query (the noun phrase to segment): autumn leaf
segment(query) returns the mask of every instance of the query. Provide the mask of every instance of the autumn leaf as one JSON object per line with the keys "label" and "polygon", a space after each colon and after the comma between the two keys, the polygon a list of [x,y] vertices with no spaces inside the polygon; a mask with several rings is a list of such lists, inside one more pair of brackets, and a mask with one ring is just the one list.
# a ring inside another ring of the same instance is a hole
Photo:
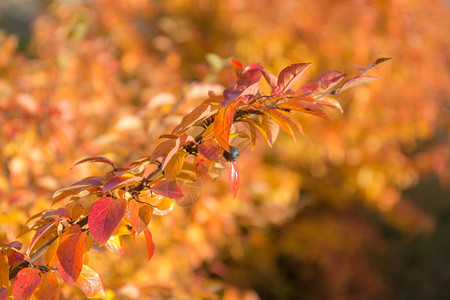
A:
{"label": "autumn leaf", "polygon": [[33,293],[33,298],[37,299],[38,300],[55,300],[59,299],[60,289],[58,281],[55,274],[52,272],[47,272],[44,276],[43,274],[42,280],[38,288],[34,294]]}
{"label": "autumn leaf", "polygon": [[142,232],[148,225],[151,219],[152,214],[153,212],[153,208],[149,205],[142,203],[140,203],[134,200],[130,200],[128,204],[128,211],[130,219],[130,221],[134,229],[138,232]]}
{"label": "autumn leaf", "polygon": [[151,191],[155,193],[156,194],[166,197],[174,199],[177,199],[183,197],[183,194],[181,189],[179,185],[175,181],[171,180],[161,180],[155,184],[151,187]]}
{"label": "autumn leaf", "polygon": [[80,164],[87,162],[99,162],[108,164],[112,166],[115,171],[116,169],[113,162],[107,158],[103,157],[88,157],[90,158],[86,158],[79,161],[72,166],[71,169]]}
{"label": "autumn leaf", "polygon": [[225,167],[226,169],[230,185],[232,189],[234,199],[237,199],[239,191],[239,178],[238,167],[237,162],[227,162]]}
{"label": "autumn leaf", "polygon": [[344,84],[339,88],[335,89],[332,93],[332,94],[336,94],[340,93],[345,90],[353,87],[369,83],[373,81],[380,80],[380,78],[376,78],[371,76],[363,75],[359,75],[344,82]]}
{"label": "autumn leaf", "polygon": [[104,298],[105,294],[102,282],[100,278],[99,274],[86,265],[83,265],[81,271],[80,275],[75,283],[75,285],[79,287],[84,293],[88,298]]}
{"label": "autumn leaf", "polygon": [[100,245],[102,245],[107,242],[107,241],[116,228],[120,223],[125,213],[126,209],[126,200],[122,198],[116,199],[109,197],[103,197],[98,199],[92,207],[89,214],[88,222],[91,234],[95,241]]}
{"label": "autumn leaf", "polygon": [[16,300],[22,300],[30,299],[32,295],[38,287],[41,281],[41,273],[38,269],[32,268],[23,268],[19,272],[15,278],[13,285],[12,294]]}
{"label": "autumn leaf", "polygon": [[56,265],[59,272],[62,278],[69,286],[73,284],[77,279],[81,271],[81,269],[85,247],[86,237],[86,231],[82,232],[79,226],[75,224],[66,231],[62,237],[62,241],[59,246],[56,252]]}
{"label": "autumn leaf", "polygon": [[115,176],[111,178],[103,185],[103,193],[106,193],[110,191],[115,189],[119,189],[125,187],[139,184],[142,180],[143,178],[139,176],[128,177],[126,176]]}
{"label": "autumn leaf", "polygon": [[311,64],[312,63],[296,63],[298,64],[293,64],[283,69],[279,74],[276,89],[276,93],[284,93],[289,90],[290,87],[302,76],[304,72]]}
{"label": "autumn leaf", "polygon": [[112,235],[105,244],[105,248],[106,248],[113,253],[121,255],[123,255],[124,252],[122,246],[122,236],[118,235]]}
{"label": "autumn leaf", "polygon": [[7,256],[3,254],[0,251],[0,288],[9,286],[8,285],[9,279],[9,273],[8,275],[9,269],[8,259]]}
{"label": "autumn leaf", "polygon": [[229,151],[229,137],[234,116],[237,107],[237,103],[234,103],[227,106],[220,108],[214,122],[215,137],[220,147],[221,147],[227,151]]}
{"label": "autumn leaf", "polygon": [[182,150],[180,150],[174,154],[164,169],[164,174],[167,180],[168,179],[175,179],[178,175],[182,169],[186,154],[186,151]]}
{"label": "autumn leaf", "polygon": [[211,168],[213,161],[206,158],[199,154],[194,160],[193,164],[194,172],[197,177],[200,177],[207,173]]}
{"label": "autumn leaf", "polygon": [[144,231],[145,238],[148,252],[148,261],[150,261],[153,256],[155,249],[156,248],[154,243],[153,242],[152,235],[149,229],[147,227]]}
{"label": "autumn leaf", "polygon": [[279,108],[292,110],[299,111],[305,113],[314,115],[325,119],[330,120],[330,117],[316,104],[312,102],[304,100],[294,98],[290,100],[280,104],[276,107]]}

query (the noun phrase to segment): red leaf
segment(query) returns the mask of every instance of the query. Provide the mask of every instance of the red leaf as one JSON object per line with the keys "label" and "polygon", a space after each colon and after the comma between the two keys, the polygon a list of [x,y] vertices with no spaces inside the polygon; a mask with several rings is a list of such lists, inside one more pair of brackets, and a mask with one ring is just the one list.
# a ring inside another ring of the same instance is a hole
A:
{"label": "red leaf", "polygon": [[0,300],[7,300],[8,298],[8,293],[6,288],[0,288]]}
{"label": "red leaf", "polygon": [[83,265],[80,275],[78,279],[75,284],[81,289],[88,298],[99,297],[105,298],[105,294],[102,282],[97,272],[96,272],[86,265]]}
{"label": "red leaf", "polygon": [[69,286],[73,284],[77,279],[80,274],[82,265],[85,247],[86,239],[86,231],[81,232],[79,225],[72,225],[62,237],[63,240],[59,246],[56,253],[56,265],[59,272],[62,278]]}
{"label": "red leaf", "polygon": [[110,164],[113,168],[115,171],[116,169],[113,162],[107,158],[103,157],[88,157],[90,158],[86,158],[79,161],[72,166],[71,169],[77,165],[87,162],[98,162]]}
{"label": "red leaf", "polygon": [[178,199],[184,196],[180,187],[175,181],[169,180],[161,180],[155,184],[151,187],[151,191],[159,195],[173,199]]}
{"label": "red leaf", "polygon": [[237,106],[237,102],[220,108],[214,122],[215,138],[219,145],[221,147],[227,151],[229,151],[229,137],[234,116]]}
{"label": "red leaf", "polygon": [[318,105],[314,103],[309,101],[292,99],[277,106],[279,107],[276,108],[281,108],[293,110],[298,111],[305,113],[314,115],[325,119],[330,120],[330,118]]}
{"label": "red leaf", "polygon": [[234,59],[231,59],[232,66],[238,68],[236,69],[241,69],[243,67],[242,63]]}
{"label": "red leaf", "polygon": [[136,185],[140,183],[142,181],[142,177],[138,176],[134,177],[126,177],[117,176],[110,178],[103,186],[103,193],[106,193],[112,190],[132,185]]}
{"label": "red leaf", "polygon": [[260,70],[264,68],[260,63],[253,63],[243,68],[245,69],[241,69],[238,73],[238,79],[236,82],[237,85],[241,85],[245,87],[248,87],[258,82],[259,82],[260,78],[261,78],[262,74]]}
{"label": "red leaf", "polygon": [[281,71],[278,77],[276,93],[284,93],[289,90],[289,89],[303,74],[306,69],[307,68],[312,64],[310,63],[300,63],[296,64],[293,64],[287,67]]}
{"label": "red leaf", "polygon": [[120,223],[125,213],[127,204],[126,200],[122,198],[116,199],[109,197],[103,197],[98,199],[92,207],[89,214],[88,222],[91,234],[95,241],[100,245],[102,245],[107,242],[109,238]]}
{"label": "red leaf", "polygon": [[216,141],[212,140],[210,140],[202,143],[203,144],[198,145],[197,149],[200,154],[206,158],[211,160],[215,160],[219,158],[220,156],[220,150]]}
{"label": "red leaf", "polygon": [[235,199],[237,199],[239,191],[239,178],[238,167],[237,162],[227,162],[226,165],[226,169],[228,177],[233,193],[234,200]]}
{"label": "red leaf", "polygon": [[59,284],[58,282],[55,274],[51,272],[49,272],[44,275],[39,287],[34,294],[34,297],[39,300],[57,300],[59,299],[60,289]]}
{"label": "red leaf", "polygon": [[14,299],[19,300],[26,299],[30,299],[30,298],[39,285],[41,281],[41,275],[39,270],[34,268],[25,268],[20,270],[15,279],[13,284],[13,288],[12,292]]}
{"label": "red leaf", "polygon": [[147,227],[144,231],[148,253],[148,261],[150,261],[154,253],[155,249],[155,245],[153,242],[152,235],[149,229]]}

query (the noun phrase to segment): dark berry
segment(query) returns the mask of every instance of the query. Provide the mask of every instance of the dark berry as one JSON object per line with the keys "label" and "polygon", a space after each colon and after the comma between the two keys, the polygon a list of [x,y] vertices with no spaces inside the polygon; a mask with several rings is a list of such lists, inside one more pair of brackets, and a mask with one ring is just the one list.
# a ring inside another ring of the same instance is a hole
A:
{"label": "dark berry", "polygon": [[240,154],[240,152],[238,148],[234,146],[229,146],[229,148],[230,152],[226,151],[223,152],[223,157],[228,161],[235,162],[239,156]]}

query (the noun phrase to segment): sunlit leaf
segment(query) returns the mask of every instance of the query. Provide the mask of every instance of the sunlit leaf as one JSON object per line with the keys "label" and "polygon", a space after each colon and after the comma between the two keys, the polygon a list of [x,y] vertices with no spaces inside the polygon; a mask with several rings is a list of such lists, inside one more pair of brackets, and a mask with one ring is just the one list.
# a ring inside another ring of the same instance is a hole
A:
{"label": "sunlit leaf", "polygon": [[329,116],[316,104],[312,102],[303,100],[296,100],[295,98],[286,102],[279,104],[277,108],[287,109],[292,110],[299,111],[305,113],[314,115],[325,119],[330,120]]}
{"label": "sunlit leaf", "polygon": [[103,186],[103,192],[106,193],[112,190],[134,185],[138,185],[142,180],[142,177],[138,176],[133,177],[129,178],[122,176],[117,176],[110,178]]}
{"label": "sunlit leaf", "polygon": [[155,184],[151,187],[151,191],[155,193],[156,194],[166,197],[174,199],[177,199],[183,197],[183,194],[181,189],[179,185],[175,181],[171,180],[161,180]]}
{"label": "sunlit leaf", "polygon": [[187,128],[198,122],[202,121],[213,114],[216,109],[212,107],[214,106],[208,105],[203,105],[196,108],[191,112],[185,116],[183,118],[181,122],[178,126],[176,126],[172,132],[172,134],[183,132],[185,128]]}
{"label": "sunlit leaf", "polygon": [[100,245],[102,245],[107,242],[107,241],[116,228],[120,223],[125,213],[126,209],[126,200],[122,198],[116,199],[109,197],[103,197],[98,199],[92,207],[89,214],[88,222],[91,234],[95,241]]}
{"label": "sunlit leaf", "polygon": [[7,256],[3,254],[0,251],[0,288],[2,287],[6,287],[8,286],[9,278],[9,267],[8,260]]}
{"label": "sunlit leaf", "polygon": [[302,76],[304,72],[311,64],[312,63],[296,63],[298,64],[293,64],[283,69],[280,73],[278,77],[276,92],[280,93],[284,93],[289,90],[290,87]]}
{"label": "sunlit leaf", "polygon": [[145,238],[148,252],[148,261],[150,261],[153,256],[153,255],[155,251],[155,245],[153,242],[152,234],[148,228],[147,227],[144,231]]}
{"label": "sunlit leaf", "polygon": [[75,283],[84,293],[88,298],[104,298],[105,294],[102,282],[100,277],[97,272],[96,272],[86,265],[83,265],[81,271],[80,275],[78,279]]}
{"label": "sunlit leaf", "polygon": [[168,179],[173,179],[180,173],[181,169],[182,169],[186,154],[186,151],[182,150],[175,153],[164,169],[164,174],[167,180]]}
{"label": "sunlit leaf", "polygon": [[38,269],[32,268],[23,268],[19,272],[15,278],[13,285],[12,293],[14,297],[14,299],[19,300],[26,299],[30,299],[32,295],[39,285],[41,281],[41,273]]}
{"label": "sunlit leaf", "polygon": [[227,162],[225,167],[227,172],[229,182],[233,192],[233,195],[234,199],[237,199],[239,191],[239,178],[238,167],[237,162]]}
{"label": "sunlit leaf", "polygon": [[167,154],[170,150],[174,148],[175,144],[175,140],[166,140],[159,144],[158,145],[153,151],[150,157],[150,162],[153,162],[160,157],[161,157]]}
{"label": "sunlit leaf", "polygon": [[336,94],[340,93],[345,90],[353,87],[368,83],[373,81],[380,80],[380,78],[376,78],[371,76],[363,75],[359,75],[361,76],[357,76],[346,81],[344,83],[341,87],[333,91],[332,94]]}
{"label": "sunlit leaf", "polygon": [[57,268],[62,278],[69,286],[73,284],[77,279],[81,271],[81,269],[85,247],[86,235],[86,231],[82,232],[79,226],[75,224],[66,231],[62,237],[62,241],[59,246],[56,253],[56,262]]}
{"label": "sunlit leaf", "polygon": [[378,58],[375,62],[365,67],[360,67],[356,65],[356,68],[360,71],[360,75],[364,74],[366,72],[377,65],[386,61],[388,61],[392,59],[393,58]]}
{"label": "sunlit leaf", "polygon": [[112,235],[105,244],[105,248],[106,248],[113,253],[121,255],[123,255],[124,252],[122,246],[122,236],[118,235]]}
{"label": "sunlit leaf", "polygon": [[214,122],[215,138],[219,145],[221,147],[227,151],[229,151],[229,137],[231,128],[233,121],[234,115],[237,107],[237,103],[234,103],[227,106],[220,108],[218,114],[217,114]]}
{"label": "sunlit leaf", "polygon": [[116,169],[113,162],[107,158],[103,157],[88,157],[90,158],[86,158],[79,161],[72,166],[71,169],[76,166],[83,163],[88,162],[99,162],[108,164],[112,166],[114,170]]}
{"label": "sunlit leaf", "polygon": [[323,105],[325,105],[333,108],[343,113],[343,110],[341,106],[337,100],[331,97],[326,96],[324,97],[323,97],[316,99],[316,103]]}
{"label": "sunlit leaf", "polygon": [[58,281],[55,274],[52,272],[47,272],[44,276],[43,274],[42,280],[38,288],[34,294],[33,295],[33,299],[42,300],[55,300],[59,299],[60,289]]}
{"label": "sunlit leaf", "polygon": [[207,173],[211,168],[213,163],[213,161],[206,158],[201,155],[197,155],[197,156],[194,161],[193,165],[194,169],[194,172],[197,177],[200,177]]}
{"label": "sunlit leaf", "polygon": [[175,199],[164,197],[163,196],[161,200],[153,209],[153,213],[154,215],[163,216],[169,213],[175,208],[176,204],[176,203]]}

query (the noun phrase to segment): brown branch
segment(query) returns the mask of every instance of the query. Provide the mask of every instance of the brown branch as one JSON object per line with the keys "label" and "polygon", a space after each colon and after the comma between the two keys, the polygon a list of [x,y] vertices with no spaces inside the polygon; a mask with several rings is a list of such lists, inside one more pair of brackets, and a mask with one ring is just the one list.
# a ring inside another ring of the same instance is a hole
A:
{"label": "brown branch", "polygon": [[[60,236],[56,236],[56,237],[49,241],[30,256],[30,259],[24,260],[17,265],[14,266],[9,272],[9,280],[14,279],[20,271],[24,268],[33,266],[33,263],[37,261],[45,252],[57,239]],[[134,187],[133,191],[139,191],[144,189],[147,183],[151,182],[157,176],[162,173],[162,164],[159,164],[157,169],[148,176],[142,180],[140,184]],[[237,111],[234,117],[233,122],[246,115],[255,114],[259,115],[263,113],[257,110],[250,109],[248,110],[241,110]],[[81,227],[85,226],[88,222],[88,215],[76,223]],[[199,135],[194,138],[196,143],[200,142],[203,136],[204,132],[203,130]],[[43,270],[51,270],[44,266],[35,266]],[[214,122],[216,115],[211,115],[211,122]],[[186,144],[182,147],[185,148]]]}

